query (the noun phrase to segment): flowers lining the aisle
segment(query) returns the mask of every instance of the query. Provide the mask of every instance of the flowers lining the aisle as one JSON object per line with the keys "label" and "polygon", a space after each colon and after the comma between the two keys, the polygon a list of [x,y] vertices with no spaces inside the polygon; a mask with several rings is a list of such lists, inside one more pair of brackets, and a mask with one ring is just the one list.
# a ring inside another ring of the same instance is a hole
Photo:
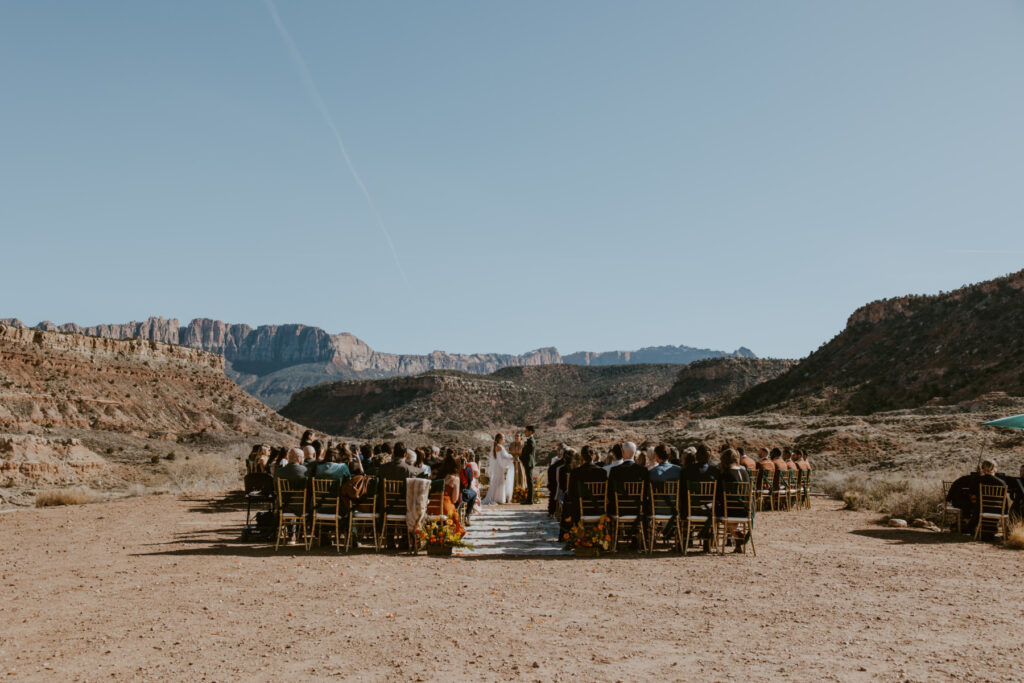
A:
{"label": "flowers lining the aisle", "polygon": [[417,529],[416,538],[421,548],[425,547],[428,551],[456,548],[473,549],[473,545],[463,539],[467,531],[456,518],[437,519],[428,524]]}
{"label": "flowers lining the aisle", "polygon": [[607,515],[602,515],[596,524],[585,524],[581,521],[572,526],[563,536],[566,550],[588,549],[601,550],[608,550],[612,540],[609,532],[610,521]]}
{"label": "flowers lining the aisle", "polygon": [[[519,504],[526,503],[528,500],[528,492],[526,488],[522,487],[516,487],[513,491],[512,502]],[[540,495],[539,488],[535,483],[533,489],[533,497],[531,502],[535,504],[540,502]]]}

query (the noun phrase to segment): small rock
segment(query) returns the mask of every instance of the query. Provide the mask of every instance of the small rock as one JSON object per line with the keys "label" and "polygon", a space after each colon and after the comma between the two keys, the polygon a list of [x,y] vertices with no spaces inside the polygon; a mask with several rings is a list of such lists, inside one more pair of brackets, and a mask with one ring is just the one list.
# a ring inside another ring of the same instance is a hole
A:
{"label": "small rock", "polygon": [[927,528],[932,525],[927,520],[920,518],[915,518],[910,525],[916,528]]}
{"label": "small rock", "polygon": [[909,526],[906,520],[895,518],[889,519],[888,525],[889,527],[900,528],[905,528]]}

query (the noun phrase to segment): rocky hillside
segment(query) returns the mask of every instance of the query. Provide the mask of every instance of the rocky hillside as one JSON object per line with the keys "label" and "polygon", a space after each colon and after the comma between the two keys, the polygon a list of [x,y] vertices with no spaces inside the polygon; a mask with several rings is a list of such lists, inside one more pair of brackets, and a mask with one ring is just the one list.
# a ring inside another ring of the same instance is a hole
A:
{"label": "rocky hillside", "polygon": [[774,406],[787,411],[814,414],[867,414],[889,409],[912,408],[932,404],[952,404],[994,392],[1004,392],[1012,396],[1024,396],[1024,373],[1020,367],[1024,354],[1024,270],[1008,276],[933,296],[907,296],[870,303],[854,312],[841,333],[780,377],[752,388],[729,406],[728,413],[744,413]]}
{"label": "rocky hillside", "polygon": [[346,381],[312,387],[298,392],[281,412],[285,416],[329,433],[345,433],[370,437],[403,431],[460,430],[489,430],[530,423],[563,428],[605,418],[619,417],[646,404],[672,386],[679,366],[667,365],[646,365],[591,368],[571,365],[550,365],[537,367],[513,367],[483,376],[452,372],[432,372],[416,376],[370,381]]}
{"label": "rocky hillside", "polygon": [[629,416],[632,419],[653,419],[668,416],[677,416],[689,413],[713,413],[751,387],[775,378],[792,368],[797,362],[790,360],[746,358],[742,357],[724,357],[701,360],[691,363],[679,371],[675,382],[669,390]]}
{"label": "rocky hillside", "polygon": [[43,331],[0,324],[0,478],[0,486],[18,485],[18,477],[72,472],[56,461],[78,462],[78,472],[102,473],[106,462],[148,463],[153,454],[166,455],[178,448],[187,453],[190,445],[265,441],[284,444],[294,440],[301,428],[248,395],[225,376],[223,356],[191,348],[138,339],[119,340]]}
{"label": "rocky hillside", "polygon": [[601,366],[631,364],[687,364],[704,359],[723,357],[756,358],[755,354],[744,346],[731,353],[709,349],[667,345],[669,346],[647,347],[632,351],[590,352],[577,352],[562,357],[562,363],[591,366]]}

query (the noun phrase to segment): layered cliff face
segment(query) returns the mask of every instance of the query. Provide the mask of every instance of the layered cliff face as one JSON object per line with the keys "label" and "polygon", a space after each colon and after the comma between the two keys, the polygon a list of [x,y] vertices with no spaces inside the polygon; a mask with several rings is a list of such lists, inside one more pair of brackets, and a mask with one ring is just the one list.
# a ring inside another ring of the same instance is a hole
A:
{"label": "layered cliff face", "polygon": [[910,296],[874,302],[858,309],[850,317],[845,330],[780,377],[752,388],[728,408],[730,412],[741,413],[773,406],[795,412],[865,414],[883,410],[920,407],[926,404],[954,404],[996,391],[1016,396],[1024,395],[1024,372],[1020,369],[1024,351],[1024,271],[934,296]]}
{"label": "layered cliff face", "polygon": [[280,411],[283,415],[327,432],[352,434],[369,438],[395,434],[404,430],[420,431],[443,430],[488,430],[533,424],[563,428],[621,416],[644,405],[670,387],[678,370],[678,365],[647,365],[592,368],[561,364],[509,367],[486,376],[447,371],[435,371],[416,376],[366,381],[344,381],[307,388],[295,394],[290,403]]}
{"label": "layered cliff face", "polygon": [[563,363],[591,366],[600,366],[630,364],[656,364],[660,363],[685,364],[704,359],[722,357],[756,358],[755,354],[744,346],[731,353],[709,349],[667,345],[669,346],[647,347],[632,351],[590,352],[579,352],[563,356]]}
{"label": "layered cliff face", "polygon": [[[85,327],[72,323],[57,325],[48,321],[38,324],[36,329],[108,338],[140,338],[170,344],[179,344],[221,354],[226,358],[226,373],[249,393],[275,408],[285,405],[293,393],[303,388],[327,381],[411,376],[434,370],[450,370],[480,374],[488,374],[507,367],[565,364],[592,366],[643,364],[686,364],[699,359],[727,356],[754,357],[752,352],[742,347],[733,353],[682,346],[647,347],[636,351],[581,352],[562,357],[556,348],[542,348],[519,355],[487,353],[457,355],[436,350],[429,354],[395,354],[378,352],[354,335],[346,333],[331,335],[320,328],[295,324],[252,327],[203,318],[195,319],[182,327],[178,320],[155,317],[143,322]],[[20,321],[8,318],[9,325],[21,326]]]}

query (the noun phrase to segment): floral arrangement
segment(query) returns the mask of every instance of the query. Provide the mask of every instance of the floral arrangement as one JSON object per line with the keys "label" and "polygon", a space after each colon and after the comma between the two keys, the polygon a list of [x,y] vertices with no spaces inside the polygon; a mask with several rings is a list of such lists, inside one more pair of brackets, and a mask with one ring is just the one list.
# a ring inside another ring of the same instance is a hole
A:
{"label": "floral arrangement", "polygon": [[608,550],[611,543],[611,536],[608,532],[610,525],[609,517],[602,515],[596,525],[584,525],[582,521],[578,522],[562,535],[566,549],[585,548],[595,548]]}
{"label": "floral arrangement", "polygon": [[[523,487],[515,487],[513,491],[512,500],[513,503],[525,503],[528,499],[528,490]],[[533,496],[532,503],[538,503],[540,500],[540,495],[539,488],[535,485],[533,488]]]}
{"label": "floral arrangement", "polygon": [[419,528],[415,534],[421,547],[429,546],[440,547],[455,547],[473,549],[473,545],[463,540],[466,530],[458,522],[457,517],[445,519],[437,519],[426,525]]}

